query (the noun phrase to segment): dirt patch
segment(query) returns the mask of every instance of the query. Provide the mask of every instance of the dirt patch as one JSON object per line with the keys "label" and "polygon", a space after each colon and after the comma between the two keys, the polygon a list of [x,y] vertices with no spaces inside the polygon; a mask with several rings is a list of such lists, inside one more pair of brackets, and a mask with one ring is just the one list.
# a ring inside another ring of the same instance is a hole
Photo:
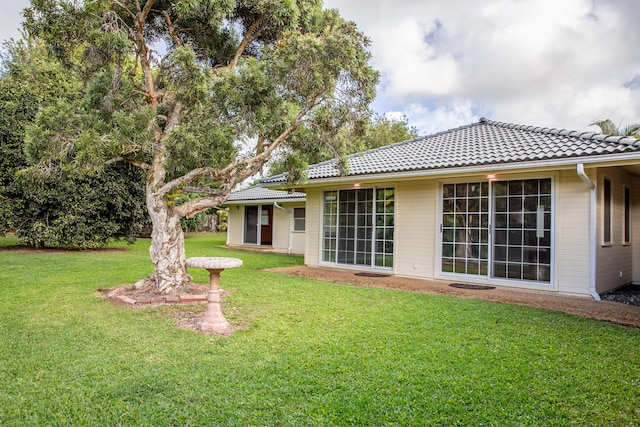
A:
{"label": "dirt patch", "polygon": [[607,321],[618,324],[640,328],[640,307],[609,301],[598,301],[585,297],[575,297],[559,295],[555,293],[510,289],[498,287],[494,289],[463,289],[448,286],[452,282],[434,280],[418,279],[394,276],[382,277],[366,277],[357,275],[354,271],[302,266],[278,268],[266,270],[279,273],[333,282],[397,290],[447,295],[468,298],[476,298],[491,301],[532,307],[567,313],[593,319]]}

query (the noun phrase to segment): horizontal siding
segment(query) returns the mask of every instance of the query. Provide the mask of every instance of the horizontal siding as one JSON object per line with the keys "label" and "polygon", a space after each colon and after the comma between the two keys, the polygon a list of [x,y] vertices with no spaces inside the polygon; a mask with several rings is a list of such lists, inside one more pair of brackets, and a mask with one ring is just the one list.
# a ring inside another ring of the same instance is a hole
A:
{"label": "horizontal siding", "polygon": [[305,256],[305,265],[318,266],[320,263],[320,255],[322,216],[322,197],[323,193],[321,189],[314,188],[307,191],[306,208],[306,248],[304,252]]}
{"label": "horizontal siding", "polygon": [[243,223],[243,207],[236,205],[230,205],[229,207],[227,231],[227,244],[232,245],[241,245],[243,242],[243,229],[242,231]]}
{"label": "horizontal siding", "polygon": [[[623,245],[624,197],[624,186],[632,187],[632,177],[621,167],[614,168],[603,168],[598,170],[598,191],[597,242],[596,291],[602,293],[620,287],[632,281],[633,271],[632,245]],[[604,209],[603,185],[605,177],[611,181],[612,204],[612,213],[611,218],[612,224],[611,245],[603,245]]]}
{"label": "horizontal siding", "polygon": [[557,288],[560,293],[569,294],[590,295],[590,209],[590,189],[578,176],[575,170],[560,171],[556,188],[555,206],[556,224],[555,240],[556,248],[555,257]]}
{"label": "horizontal siding", "polygon": [[285,209],[281,209],[273,206],[273,216],[272,239],[272,247],[275,252],[288,253],[289,247],[289,239],[290,217],[289,206],[283,205],[281,206]]}
{"label": "horizontal siding", "polygon": [[436,226],[438,215],[437,193],[438,183],[434,180],[424,180],[426,181],[404,182],[398,184],[396,194],[396,235],[395,264],[396,274],[411,277],[431,278],[435,277],[436,249]]}
{"label": "horizontal siding", "polygon": [[636,176],[632,176],[632,184],[631,191],[632,195],[631,218],[631,233],[632,239],[631,243],[632,247],[632,265],[633,263],[632,279],[635,284],[640,284],[640,177]]}

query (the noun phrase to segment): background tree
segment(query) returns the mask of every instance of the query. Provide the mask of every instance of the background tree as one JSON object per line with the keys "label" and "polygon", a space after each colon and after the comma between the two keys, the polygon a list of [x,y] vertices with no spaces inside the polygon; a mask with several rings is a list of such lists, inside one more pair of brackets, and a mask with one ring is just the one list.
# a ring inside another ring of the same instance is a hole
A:
{"label": "background tree", "polygon": [[107,167],[104,171],[84,170],[68,164],[49,174],[27,174],[18,172],[30,165],[30,158],[24,144],[25,128],[33,122],[39,109],[58,104],[60,99],[72,100],[81,97],[80,79],[48,54],[47,50],[35,37],[7,43],[2,61],[2,72],[0,78],[0,181],[0,231],[15,230],[23,244],[38,246],[51,245],[89,247],[101,246],[114,239],[133,239],[136,232],[147,217],[144,207],[144,183],[141,172],[125,165]]}
{"label": "background tree", "polygon": [[[330,145],[341,128],[368,115],[368,104],[374,98],[378,75],[369,65],[368,39],[334,10],[323,10],[319,0],[87,0],[81,3],[58,0],[34,0],[25,13],[27,30],[41,38],[60,61],[83,77],[82,96],[41,110],[27,134],[27,152],[39,162],[30,172],[46,176],[70,163],[76,167],[124,162],[142,169],[146,175],[146,204],[152,223],[150,254],[155,271],[137,284],[167,293],[192,281],[185,267],[184,239],[179,220],[223,203],[236,185],[255,174],[278,148],[305,135],[314,134],[316,140]],[[200,196],[177,205],[175,198],[188,186],[201,188]],[[166,48],[166,53],[160,58],[157,52]]]}
{"label": "background tree", "polygon": [[589,125],[594,125],[598,126],[603,134],[618,136],[631,136],[636,138],[640,138],[640,123],[631,124],[624,127],[619,126],[615,125],[615,123],[609,119],[604,119],[606,120],[595,121]]}
{"label": "background tree", "polygon": [[419,137],[417,128],[409,126],[407,118],[398,119],[377,115],[371,118],[367,118],[342,129],[336,136],[337,144],[330,146],[318,144],[313,135],[306,135],[310,138],[300,137],[289,146],[280,150],[269,163],[268,170],[270,176],[286,172],[290,174],[290,181],[295,182],[301,179],[308,165],[318,163],[337,158],[342,155],[348,155]]}

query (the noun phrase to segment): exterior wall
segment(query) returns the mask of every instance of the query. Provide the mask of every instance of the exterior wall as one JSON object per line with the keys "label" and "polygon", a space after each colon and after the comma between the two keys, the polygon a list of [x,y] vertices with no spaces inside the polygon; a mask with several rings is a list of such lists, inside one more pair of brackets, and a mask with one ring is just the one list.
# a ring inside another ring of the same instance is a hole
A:
{"label": "exterior wall", "polygon": [[[575,169],[559,171],[547,171],[531,174],[504,174],[499,178],[504,180],[554,176],[554,207],[553,268],[552,287],[521,282],[481,277],[461,276],[459,280],[486,282],[503,286],[510,286],[559,292],[563,294],[590,296],[590,189],[579,177]],[[439,227],[440,223],[440,195],[439,190],[441,182],[472,182],[487,179],[484,175],[474,177],[438,179],[418,179],[411,181],[401,181],[394,184],[396,189],[394,274],[409,277],[452,280],[456,275],[440,273]],[[307,243],[305,255],[305,264],[311,266],[321,266],[323,188],[308,188],[306,208],[307,218]],[[595,183],[596,171],[591,169],[590,174]],[[616,232],[619,240],[622,235],[622,230]],[[371,182],[367,187],[377,185]],[[332,186],[325,189],[341,188]]]}
{"label": "exterior wall", "polygon": [[423,180],[421,181],[401,182],[396,185],[396,214],[395,273],[403,276],[425,278],[432,278],[436,276],[437,254],[437,226],[439,205],[438,200],[438,182],[434,180]]}
{"label": "exterior wall", "polygon": [[279,203],[278,205],[283,207],[285,209],[281,209],[274,206],[273,209],[272,240],[272,247],[275,252],[284,253],[288,253],[290,232],[290,220],[291,214],[289,211],[289,206]]}
{"label": "exterior wall", "polygon": [[305,254],[306,240],[307,219],[305,219],[305,231],[297,231],[293,230],[293,208],[306,208],[305,203],[293,203],[285,205],[291,212],[291,254],[301,255]]}
{"label": "exterior wall", "polygon": [[229,205],[229,209],[227,231],[227,245],[241,245],[243,242],[243,217],[244,211],[243,206],[237,205]]}
{"label": "exterior wall", "polygon": [[631,193],[632,197],[631,212],[631,234],[632,240],[631,244],[632,250],[632,259],[633,265],[632,280],[634,284],[640,284],[640,176],[632,176],[632,182]]}
{"label": "exterior wall", "polygon": [[[293,207],[305,207],[305,202],[297,202],[295,203],[278,203],[283,209],[273,206],[272,243],[272,247],[275,252],[283,253],[304,254],[306,241],[306,232],[293,231]],[[243,245],[244,209],[244,205],[229,205],[229,210],[227,236],[227,245]],[[267,203],[263,203],[259,205],[264,205]]]}
{"label": "exterior wall", "polygon": [[[558,181],[556,186],[555,209],[556,222],[555,243],[555,274],[558,291],[564,294],[572,294],[590,296],[590,188],[578,176],[576,170],[566,170],[559,173]],[[595,171],[586,171],[590,178],[595,182]]]}
{"label": "exterior wall", "polygon": [[[624,186],[632,188],[632,176],[623,168],[600,168],[597,175],[598,203],[596,253],[596,292],[602,293],[622,286],[632,281],[633,261],[632,255],[633,245],[624,244],[623,239],[624,205]],[[611,181],[612,208],[611,222],[612,222],[611,244],[603,244],[604,210],[603,184],[605,177]]]}
{"label": "exterior wall", "polygon": [[278,203],[283,209],[278,208],[274,206],[273,217],[273,239],[272,246],[275,252],[296,254],[300,255],[305,253],[306,232],[293,231],[293,209],[297,207],[305,207],[305,203]]}
{"label": "exterior wall", "polygon": [[307,189],[306,206],[306,233],[307,237],[306,242],[305,257],[304,264],[311,266],[319,266],[321,258],[320,247],[321,249],[322,225],[323,193],[322,189],[315,188],[311,189]]}

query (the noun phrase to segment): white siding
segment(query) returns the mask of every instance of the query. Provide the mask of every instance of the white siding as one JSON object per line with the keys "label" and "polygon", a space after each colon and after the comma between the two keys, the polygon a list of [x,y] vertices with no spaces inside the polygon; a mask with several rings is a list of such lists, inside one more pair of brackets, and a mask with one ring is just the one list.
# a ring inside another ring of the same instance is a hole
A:
{"label": "white siding", "polygon": [[395,271],[397,275],[425,278],[433,278],[435,274],[436,259],[437,255],[436,251],[438,207],[437,196],[438,183],[434,180],[426,180],[422,181],[402,182],[396,186],[396,215]]}
{"label": "white siding", "polygon": [[228,218],[227,237],[227,245],[241,245],[243,242],[243,212],[244,214],[243,206],[235,205],[230,205],[229,208]]}
{"label": "white siding", "polygon": [[323,191],[317,188],[307,189],[306,208],[306,233],[307,237],[306,241],[305,258],[305,265],[318,266],[321,260],[321,253],[320,253],[322,229],[322,215]]}
{"label": "white siding", "polygon": [[632,176],[631,193],[632,200],[631,209],[631,243],[633,268],[632,277],[633,283],[637,284],[640,283],[640,176]]}
{"label": "white siding", "polygon": [[273,216],[272,239],[272,247],[275,252],[284,253],[288,253],[290,241],[290,218],[291,214],[289,205],[280,204],[284,209],[273,206]]}
{"label": "white siding", "polygon": [[[590,251],[589,247],[590,241],[590,189],[578,176],[574,169],[560,172],[556,189],[555,205],[556,225],[555,239],[556,249],[555,253],[557,288],[559,292],[566,294],[590,295]],[[589,175],[593,174],[592,181],[596,179],[592,171],[586,171]]]}
{"label": "white siding", "polygon": [[[622,168],[613,168],[599,169],[597,181],[598,185],[598,201],[597,240],[596,289],[599,294],[622,286],[632,281],[633,260],[632,255],[632,245],[623,245],[624,197],[624,185],[632,187],[632,176]],[[604,224],[603,184],[605,177],[611,181],[612,208],[611,220],[612,226],[611,245],[604,245],[602,236]]]}
{"label": "white siding", "polygon": [[305,208],[305,203],[296,203],[294,204],[290,204],[284,205],[291,213],[291,254],[302,255],[305,253],[306,239],[306,217],[305,220],[305,231],[297,231],[293,230],[294,225],[293,218],[293,214],[294,208]]}

